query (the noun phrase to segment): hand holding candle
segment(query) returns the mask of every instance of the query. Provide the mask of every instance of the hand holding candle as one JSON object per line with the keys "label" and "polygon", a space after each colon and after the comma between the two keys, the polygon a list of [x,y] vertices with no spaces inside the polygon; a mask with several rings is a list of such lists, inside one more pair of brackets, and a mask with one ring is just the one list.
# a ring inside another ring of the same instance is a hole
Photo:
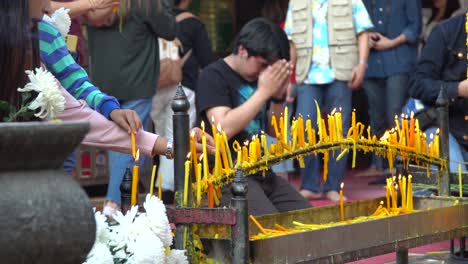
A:
{"label": "hand holding candle", "polygon": [[139,150],[136,151],[135,160],[135,164],[133,167],[132,187],[131,192],[131,206],[133,206],[137,205],[138,185],[139,178],[138,174],[138,170],[139,168],[137,164],[139,159]]}

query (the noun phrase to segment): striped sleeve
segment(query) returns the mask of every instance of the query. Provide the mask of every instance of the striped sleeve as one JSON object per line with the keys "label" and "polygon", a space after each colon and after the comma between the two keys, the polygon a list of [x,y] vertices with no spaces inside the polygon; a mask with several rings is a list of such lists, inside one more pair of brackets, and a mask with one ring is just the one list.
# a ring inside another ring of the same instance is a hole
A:
{"label": "striped sleeve", "polygon": [[84,100],[90,107],[103,115],[110,120],[110,114],[113,110],[121,108],[117,99],[102,92],[90,82],[86,71],[79,65],[74,60],[67,49],[65,41],[57,29],[50,24],[44,21],[39,21],[38,26],[40,44],[39,42],[41,62],[45,64],[47,68],[60,82],[65,89],[75,98]]}

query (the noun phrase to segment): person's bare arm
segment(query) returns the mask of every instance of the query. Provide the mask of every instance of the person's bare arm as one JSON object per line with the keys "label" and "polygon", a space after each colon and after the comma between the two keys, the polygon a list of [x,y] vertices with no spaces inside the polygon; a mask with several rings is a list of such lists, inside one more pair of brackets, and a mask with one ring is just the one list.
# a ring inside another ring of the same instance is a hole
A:
{"label": "person's bare arm", "polygon": [[359,61],[358,63],[353,70],[352,74],[352,78],[348,85],[351,89],[356,89],[360,87],[362,85],[367,67],[367,64],[369,52],[369,36],[368,32],[364,31],[365,32],[361,32],[358,36],[358,45]]}
{"label": "person's bare arm", "polygon": [[70,2],[64,2],[50,1],[52,14],[56,10],[63,7],[70,10],[69,14],[72,18],[77,16],[84,15],[91,11],[95,10],[108,9],[106,8],[112,9],[112,7],[118,5],[120,1],[114,0],[78,0]]}

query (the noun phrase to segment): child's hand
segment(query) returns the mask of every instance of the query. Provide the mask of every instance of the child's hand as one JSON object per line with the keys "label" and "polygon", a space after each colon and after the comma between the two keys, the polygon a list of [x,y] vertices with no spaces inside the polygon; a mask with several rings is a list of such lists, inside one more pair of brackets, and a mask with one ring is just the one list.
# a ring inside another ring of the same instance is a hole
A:
{"label": "child's hand", "polygon": [[110,113],[110,117],[112,121],[113,121],[119,126],[123,129],[130,133],[131,131],[136,132],[141,128],[142,128],[142,123],[138,115],[135,111],[127,109],[115,109]]}

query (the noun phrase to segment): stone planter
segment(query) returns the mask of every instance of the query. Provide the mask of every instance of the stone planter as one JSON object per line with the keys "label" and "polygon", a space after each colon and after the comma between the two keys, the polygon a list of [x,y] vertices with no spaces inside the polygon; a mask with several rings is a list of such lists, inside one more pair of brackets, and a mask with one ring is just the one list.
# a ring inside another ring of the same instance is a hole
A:
{"label": "stone planter", "polygon": [[85,123],[66,123],[24,122],[26,123],[0,123],[0,263],[83,263],[94,242],[96,225],[91,204],[86,194],[74,179],[64,173],[62,166],[65,159],[81,141],[89,129],[89,125]]}

